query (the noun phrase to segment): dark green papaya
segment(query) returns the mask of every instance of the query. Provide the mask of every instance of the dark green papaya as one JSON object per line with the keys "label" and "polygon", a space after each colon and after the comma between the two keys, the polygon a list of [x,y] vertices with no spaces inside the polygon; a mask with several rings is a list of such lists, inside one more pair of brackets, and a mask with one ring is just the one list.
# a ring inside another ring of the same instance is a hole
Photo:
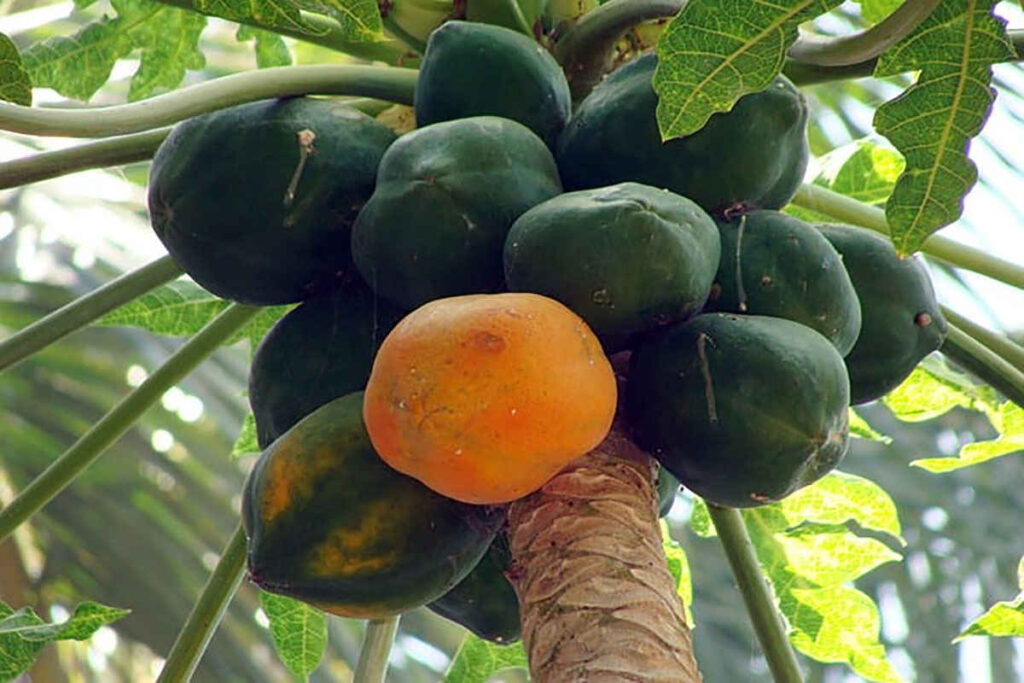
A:
{"label": "dark green papaya", "polygon": [[498,291],[505,286],[501,252],[510,226],[524,211],[562,192],[553,158],[544,143],[525,126],[499,117],[474,117],[430,125],[402,136],[388,151],[381,160],[376,189],[356,220],[352,234],[352,251],[358,271],[376,292],[400,307],[410,310],[436,298]]}
{"label": "dark green papaya", "polygon": [[484,554],[505,519],[500,508],[464,504],[442,496],[386,465],[373,450],[362,421],[362,393],[337,398],[305,417],[263,452],[248,478],[244,489],[242,516],[248,542],[248,576],[263,589],[305,601],[331,613],[349,617],[374,618],[400,613],[437,599],[464,578]]}
{"label": "dark green papaya", "polygon": [[919,260],[912,256],[900,258],[888,237],[868,230],[851,226],[822,224],[816,226],[840,253],[861,303],[862,323],[860,335],[845,360],[850,376],[852,405],[861,404],[879,398],[898,386],[924,357],[941,346],[948,330],[948,325],[939,307],[928,272]]}
{"label": "dark green papaya", "polygon": [[707,310],[772,316],[790,319],[815,329],[835,344],[841,355],[849,353],[860,332],[861,318],[860,303],[849,276],[838,253],[828,240],[809,223],[775,211],[765,210],[748,213],[718,224],[721,237],[722,255]]}
{"label": "dark green papaya", "polygon": [[474,22],[450,21],[431,34],[420,70],[414,100],[416,118],[419,126],[457,119],[487,115],[512,119],[528,127],[551,148],[570,117],[571,102],[568,84],[561,68],[551,55],[532,38],[507,28]]}
{"label": "dark green papaya", "polygon": [[254,414],[259,446],[265,448],[307,414],[333,399],[363,389],[366,384],[378,346],[404,313],[378,297],[358,278],[353,278],[333,293],[306,301],[277,321],[260,343],[253,357],[248,383],[250,405]]}
{"label": "dark green papaya", "polygon": [[443,596],[427,605],[430,610],[463,626],[481,638],[503,644],[517,641],[521,636],[521,624],[518,600],[513,587],[505,575],[510,559],[506,535],[499,534],[484,557],[463,580]]}
{"label": "dark green papaya", "polygon": [[685,318],[699,310],[706,300],[719,262],[720,242],[715,222],[695,203],[671,192],[635,183],[622,183],[614,186],[559,195],[529,210],[515,221],[505,242],[504,260],[506,282],[511,290],[535,292],[559,300],[583,318],[608,347],[610,340],[619,339]]}
{"label": "dark green papaya", "polygon": [[714,313],[697,316],[649,337],[634,350],[626,392],[626,409],[638,441],[691,491],[715,504],[736,507],[751,507],[778,500],[819,479],[835,467],[848,449],[849,382],[842,357],[829,341],[810,328],[782,318]]}
{"label": "dark green papaya", "polygon": [[581,102],[559,139],[556,156],[566,191],[593,188],[630,180],[668,189],[692,200],[714,215],[735,207],[779,209],[789,202],[802,180],[810,155],[806,135],[808,111],[804,96],[784,77],[779,75],[768,89],[741,97],[730,112],[715,114],[699,132],[663,143],[656,120],[657,97],[651,83],[658,59],[650,52],[618,68]]}
{"label": "dark green papaya", "polygon": [[148,198],[152,227],[173,258],[196,282],[218,296],[247,304],[267,305],[297,302],[334,287],[339,274],[352,274],[349,244],[352,222],[372,193],[378,162],[396,137],[389,129],[363,113],[334,101],[302,98],[256,102],[228,108],[187,120],[177,125],[157,150],[150,172]]}
{"label": "dark green papaya", "polygon": [[664,517],[668,515],[674,504],[676,496],[680,488],[680,481],[664,467],[659,467],[655,486],[658,497],[659,517]]}

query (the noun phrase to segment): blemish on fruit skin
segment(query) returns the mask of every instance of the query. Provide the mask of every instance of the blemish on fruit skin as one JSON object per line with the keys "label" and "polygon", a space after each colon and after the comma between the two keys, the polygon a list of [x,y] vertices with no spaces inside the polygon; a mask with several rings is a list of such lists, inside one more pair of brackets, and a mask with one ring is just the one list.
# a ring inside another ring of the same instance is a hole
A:
{"label": "blemish on fruit skin", "polygon": [[471,342],[474,347],[483,351],[495,353],[501,352],[507,345],[504,339],[488,331],[477,331],[471,335]]}
{"label": "blemish on fruit skin", "polygon": [[592,302],[598,305],[611,305],[612,301],[611,297],[607,289],[603,288],[593,291],[591,297]]}
{"label": "blemish on fruit skin", "polygon": [[718,422],[717,410],[712,380],[710,373],[710,368],[705,349],[706,344],[710,337],[704,333],[700,333],[697,339],[697,350],[700,366],[701,373],[703,377],[705,385],[705,394],[707,405],[709,420],[713,424]]}
{"label": "blemish on fruit skin", "polygon": [[929,313],[925,312],[919,312],[915,317],[914,321],[915,325],[921,327],[925,327],[931,324],[933,319]]}

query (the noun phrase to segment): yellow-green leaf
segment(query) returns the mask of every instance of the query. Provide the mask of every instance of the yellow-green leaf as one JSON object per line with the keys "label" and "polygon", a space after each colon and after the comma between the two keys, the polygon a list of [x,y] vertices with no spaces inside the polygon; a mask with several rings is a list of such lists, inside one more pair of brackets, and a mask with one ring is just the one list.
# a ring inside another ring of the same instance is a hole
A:
{"label": "yellow-green leaf", "polygon": [[327,641],[326,618],[324,613],[304,603],[285,597],[261,591],[261,605],[270,623],[270,629],[275,648],[282,663],[302,680],[307,680],[310,673],[317,668],[323,656]]}
{"label": "yellow-green leaf", "polygon": [[11,102],[25,106],[31,106],[32,100],[32,84],[23,62],[21,55],[12,40],[4,34],[0,33],[0,100]]}
{"label": "yellow-green leaf", "polygon": [[472,634],[467,634],[455,655],[444,678],[444,683],[485,683],[495,674],[501,671],[514,668],[528,668],[527,659],[521,641],[510,645],[502,646],[484,640]]}

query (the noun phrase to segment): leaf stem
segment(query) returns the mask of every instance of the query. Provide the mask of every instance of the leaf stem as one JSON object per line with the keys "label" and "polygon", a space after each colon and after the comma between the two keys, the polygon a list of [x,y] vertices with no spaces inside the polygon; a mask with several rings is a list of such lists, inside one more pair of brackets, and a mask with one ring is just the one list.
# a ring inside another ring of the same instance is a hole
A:
{"label": "leaf stem", "polygon": [[181,347],[160,367],[139,386],[124,398],[15,497],[8,506],[0,510],[0,542],[68,485],[101,454],[133,425],[135,421],[165,393],[229,338],[259,311],[260,307],[232,304]]}
{"label": "leaf stem", "polygon": [[1024,373],[1019,370],[1006,360],[954,324],[950,323],[948,332],[940,351],[945,355],[1003,394],[1019,406],[1024,407]]}
{"label": "leaf stem", "polygon": [[234,531],[222,553],[216,566],[173,645],[158,679],[157,683],[189,681],[208,645],[243,577],[246,557],[246,537],[240,524]]}
{"label": "leaf stem", "polygon": [[788,56],[796,62],[818,66],[848,66],[876,58],[911,32],[929,16],[942,0],[906,0],[884,20],[871,27],[848,35],[832,37],[801,35],[788,51]]}
{"label": "leaf stem", "polygon": [[[883,210],[818,185],[804,184],[798,190],[791,203],[828,216],[835,220],[860,226],[888,235],[889,229]],[[928,255],[946,262],[953,266],[976,272],[1018,288],[1024,289],[1024,268],[977,249],[937,235],[931,235],[923,244],[922,251]]]}
{"label": "leaf stem", "polygon": [[782,619],[776,608],[765,578],[760,569],[754,549],[741,514],[738,510],[708,503],[707,507],[744,601],[754,629],[773,676],[774,683],[800,683],[803,679],[795,654],[789,642]]}
{"label": "leaf stem", "polygon": [[0,101],[0,129],[26,134],[74,137],[102,137],[138,132],[166,125],[213,110],[262,99],[310,94],[328,94],[372,97],[403,104],[412,104],[418,71],[391,67],[351,65],[310,65],[267,68],[218,78],[145,100],[122,105],[71,109],[25,107]]}
{"label": "leaf stem", "polygon": [[412,51],[419,55],[423,55],[426,50],[426,43],[408,32],[399,25],[389,13],[382,16],[382,22],[385,30],[405,45]]}
{"label": "leaf stem", "polygon": [[996,353],[1018,370],[1024,373],[1024,347],[1015,342],[1005,335],[988,329],[961,315],[946,306],[942,306],[942,311],[947,320]]}
{"label": "leaf stem", "polygon": [[380,619],[368,620],[365,636],[354,675],[353,683],[384,683],[389,657],[399,622],[399,615]]}
{"label": "leaf stem", "polygon": [[170,256],[164,256],[134,271],[124,274],[108,283],[56,310],[0,342],[0,372],[12,366],[67,335],[86,326],[106,313],[181,275],[182,271]]}
{"label": "leaf stem", "polygon": [[517,25],[519,31],[532,38],[534,37],[534,33],[533,29],[528,22],[521,8],[518,0],[505,0],[505,4],[512,15]]}

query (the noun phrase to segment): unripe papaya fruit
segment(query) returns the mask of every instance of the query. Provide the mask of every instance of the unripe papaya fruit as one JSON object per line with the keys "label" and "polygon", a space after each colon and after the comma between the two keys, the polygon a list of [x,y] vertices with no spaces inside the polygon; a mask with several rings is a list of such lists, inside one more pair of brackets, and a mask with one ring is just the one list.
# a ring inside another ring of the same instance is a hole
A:
{"label": "unripe papaya fruit", "polygon": [[421,126],[457,119],[487,115],[511,119],[527,126],[551,148],[570,116],[571,101],[568,83],[560,66],[550,54],[532,38],[507,28],[472,22],[453,21],[445,24],[431,35],[419,74],[414,101],[417,122]]}
{"label": "unripe papaya fruit", "polygon": [[622,183],[614,186],[559,195],[527,211],[515,221],[505,242],[504,259],[506,281],[511,290],[535,292],[559,300],[583,318],[607,347],[616,340],[688,317],[704,305],[719,261],[720,241],[714,221],[695,203],[671,192],[635,183]]}
{"label": "unripe papaya fruit", "polygon": [[650,52],[618,68],[580,103],[559,139],[556,156],[566,190],[593,188],[630,180],[668,189],[696,202],[714,215],[735,207],[779,209],[789,202],[802,180],[808,162],[809,150],[806,135],[808,111],[804,97],[788,79],[779,75],[766,90],[741,97],[730,112],[715,114],[699,132],[663,143],[656,120],[657,97],[651,83],[657,64],[657,55]]}
{"label": "unripe papaya fruit", "polygon": [[501,254],[507,233],[516,218],[533,206],[562,192],[553,158],[544,143],[525,126],[499,117],[475,117],[429,125],[401,137],[381,159],[376,189],[356,220],[352,234],[352,251],[358,271],[377,293],[406,310],[435,299],[462,294],[497,291],[505,286]]}
{"label": "unripe papaya fruit", "polygon": [[339,276],[352,273],[349,243],[352,222],[373,191],[378,162],[396,135],[370,117],[338,102],[306,98],[294,98],[245,104],[198,116],[178,124],[158,149],[150,171],[148,199],[152,228],[178,264],[199,284],[218,296],[247,304],[267,305],[297,302],[333,288]]}
{"label": "unripe papaya fruit", "polygon": [[248,542],[248,575],[263,589],[302,600],[336,615],[372,619],[400,613],[438,598],[464,578],[484,554],[504,520],[503,512],[494,507],[466,505],[439,495],[387,466],[374,452],[361,420],[362,394],[356,393],[333,400],[307,416],[264,451],[249,476],[244,489],[242,516]]}
{"label": "unripe papaya fruit", "polygon": [[581,318],[557,301],[528,292],[455,297],[433,301],[408,314],[388,335],[377,354],[366,390],[364,416],[373,445],[385,461],[442,494],[466,502],[484,504],[509,502],[535,491],[572,460],[595,447],[609,432],[616,405],[615,375],[595,336]]}
{"label": "unripe papaya fruit", "polygon": [[698,316],[649,337],[633,353],[625,403],[638,444],[645,448],[686,487],[710,502],[733,507],[750,507],[776,501],[820,478],[835,467],[848,449],[849,382],[841,355],[827,339],[808,327],[780,318],[713,313]]}
{"label": "unripe papaya fruit", "polygon": [[333,293],[308,300],[285,315],[266,334],[254,353],[248,381],[249,401],[254,415],[259,446],[263,449],[313,410],[335,398],[364,389],[377,348],[404,313],[379,298],[358,278],[353,278]]}
{"label": "unripe papaya fruit", "polygon": [[871,231],[853,226],[820,224],[816,226],[840,253],[861,303],[862,313],[861,333],[845,360],[851,381],[851,402],[856,405],[879,398],[898,386],[924,357],[941,346],[948,330],[948,325],[939,307],[928,272],[915,256],[900,258],[889,239]]}
{"label": "unripe papaya fruit", "polygon": [[707,310],[779,317],[799,322],[821,333],[833,343],[841,355],[847,355],[860,333],[861,319],[860,304],[856,292],[839,254],[827,239],[809,223],[776,211],[764,210],[749,213],[718,224],[721,236],[722,256]]}

